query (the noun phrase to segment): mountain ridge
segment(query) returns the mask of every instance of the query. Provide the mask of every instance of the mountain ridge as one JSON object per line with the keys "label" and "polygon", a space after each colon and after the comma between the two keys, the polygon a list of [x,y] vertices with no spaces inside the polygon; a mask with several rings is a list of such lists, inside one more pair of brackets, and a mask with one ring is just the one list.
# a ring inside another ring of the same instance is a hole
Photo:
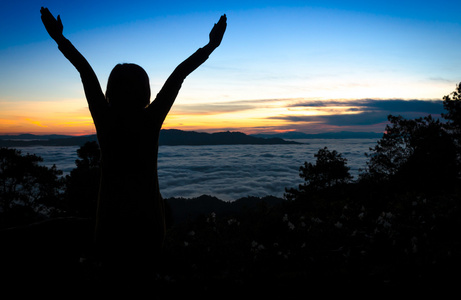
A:
{"label": "mountain ridge", "polygon": [[[166,145],[172,146],[179,145],[223,145],[246,144],[300,144],[297,142],[291,141],[287,141],[281,138],[275,137],[271,137],[265,138],[248,135],[241,132],[232,132],[228,131],[224,132],[210,133],[190,131],[186,131],[175,129],[163,129],[160,134],[159,141],[159,146]],[[0,147],[16,147],[39,146],[81,146],[87,142],[97,141],[96,135],[75,136],[57,135],[52,134],[48,135],[18,134],[20,135],[0,135]]]}

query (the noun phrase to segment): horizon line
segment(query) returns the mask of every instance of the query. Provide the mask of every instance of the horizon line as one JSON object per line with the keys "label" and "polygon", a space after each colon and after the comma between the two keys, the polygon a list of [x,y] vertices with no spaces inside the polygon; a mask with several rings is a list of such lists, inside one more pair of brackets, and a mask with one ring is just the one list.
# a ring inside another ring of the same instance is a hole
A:
{"label": "horizon line", "polygon": [[[270,134],[283,134],[292,132],[293,133],[297,133],[309,135],[323,134],[334,133],[374,133],[379,134],[385,131],[374,131],[370,130],[366,131],[350,130],[334,130],[313,132],[312,133],[294,130],[270,130],[262,132],[256,133],[247,133],[243,131],[237,130],[214,130],[210,131],[198,130],[186,130],[174,128],[166,128],[160,130],[175,130],[189,132],[207,133],[211,134],[213,133],[232,132],[236,132],[243,133],[247,135]],[[46,136],[60,136],[79,137],[96,135],[96,132],[92,133],[82,133],[84,134],[76,133],[39,133],[23,132],[21,133],[0,133],[0,136],[18,136],[23,135]]]}

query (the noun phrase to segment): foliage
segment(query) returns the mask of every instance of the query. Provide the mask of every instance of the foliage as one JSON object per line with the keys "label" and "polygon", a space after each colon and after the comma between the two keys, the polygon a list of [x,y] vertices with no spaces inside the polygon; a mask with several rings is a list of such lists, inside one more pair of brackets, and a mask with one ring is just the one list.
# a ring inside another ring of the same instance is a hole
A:
{"label": "foliage", "polygon": [[90,142],[87,142],[76,151],[79,158],[75,161],[76,167],[66,177],[66,194],[67,210],[70,215],[82,217],[94,217],[95,213],[99,187],[100,169],[100,152],[99,145],[94,141]]}
{"label": "foliage", "polygon": [[448,121],[447,128],[456,139],[458,143],[461,142],[460,138],[461,136],[461,83],[457,85],[456,90],[449,95],[443,96],[443,104],[446,111],[447,112],[441,115]]}
{"label": "foliage", "polygon": [[8,225],[19,222],[22,217],[29,216],[29,221],[40,214],[49,216],[57,210],[62,200],[62,191],[63,183],[60,177],[62,171],[56,169],[56,166],[49,167],[39,165],[43,158],[30,154],[22,155],[20,150],[5,148],[0,148],[0,205],[2,221]]}
{"label": "foliage", "polygon": [[304,185],[305,188],[312,187],[315,189],[329,188],[335,185],[342,184],[349,182],[352,178],[349,172],[350,168],[346,166],[347,162],[347,159],[343,158],[342,155],[335,150],[329,151],[327,147],[322,148],[324,149],[319,149],[318,153],[314,155],[317,159],[315,164],[305,162],[303,166],[300,167],[300,177],[304,179],[306,183]]}
{"label": "foliage", "polygon": [[385,133],[374,148],[370,149],[371,153],[366,155],[369,159],[365,172],[361,174],[361,180],[372,182],[381,182],[394,183],[399,182],[406,188],[428,188],[432,189],[451,188],[457,183],[461,172],[461,87],[459,84],[455,91],[443,98],[443,104],[446,111],[442,116],[446,122],[434,118],[430,115],[416,119],[405,119],[400,116],[388,116],[389,123],[385,129]]}
{"label": "foliage", "polygon": [[447,95],[443,98],[443,102],[446,113],[441,115],[447,120],[446,127],[447,132],[450,134],[457,148],[457,159],[458,165],[457,165],[459,173],[456,175],[461,176],[461,83],[457,85],[457,86],[455,91],[449,95]]}
{"label": "foliage", "polygon": [[300,195],[306,195],[312,192],[337,186],[343,185],[351,181],[352,177],[349,172],[350,168],[346,166],[347,164],[347,159],[342,157],[342,155],[335,150],[331,151],[326,147],[319,149],[317,153],[314,156],[316,160],[315,164],[306,161],[300,168],[299,176],[304,179],[305,183],[299,186],[299,190],[293,189],[286,189],[285,197],[290,200],[294,199]]}
{"label": "foliage", "polygon": [[163,286],[182,287],[201,292],[224,288],[275,291],[282,288],[288,294],[296,289],[311,290],[329,285],[362,289],[369,287],[414,287],[425,283],[449,285],[460,278],[455,276],[461,264],[459,259],[461,236],[460,210],[459,203],[453,195],[433,195],[427,197],[415,194],[394,196],[391,192],[375,191],[365,188],[350,189],[339,195],[330,210],[309,206],[303,201],[286,201],[280,205],[268,206],[230,216],[215,213],[205,214],[193,221],[176,225],[169,230],[165,247],[164,266],[159,272],[159,280]]}
{"label": "foliage", "polygon": [[95,141],[90,141],[92,142],[87,142],[81,147],[77,150],[77,154],[80,159],[77,159],[75,163],[76,163],[77,168],[92,169],[98,169],[100,166],[100,151],[98,143]]}
{"label": "foliage", "polygon": [[365,155],[369,158],[366,173],[361,174],[361,179],[377,182],[397,181],[409,188],[414,187],[442,186],[451,185],[456,177],[457,151],[450,135],[445,131],[443,122],[428,116],[412,120],[407,120],[400,116],[389,115],[388,119],[390,123],[386,127],[386,131],[375,147],[370,149],[373,153]]}

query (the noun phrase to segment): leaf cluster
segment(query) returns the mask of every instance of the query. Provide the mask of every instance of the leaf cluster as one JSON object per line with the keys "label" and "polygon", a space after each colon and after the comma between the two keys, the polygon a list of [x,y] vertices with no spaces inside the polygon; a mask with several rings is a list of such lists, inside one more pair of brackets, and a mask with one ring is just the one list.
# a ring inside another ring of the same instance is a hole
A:
{"label": "leaf cluster", "polygon": [[54,209],[62,200],[62,192],[64,183],[60,176],[63,172],[59,170],[54,165],[50,168],[40,165],[42,158],[38,156],[29,154],[23,155],[19,150],[7,148],[0,148],[0,204],[2,224],[8,224],[15,223],[20,220],[19,215],[29,215],[29,219],[41,215],[50,215],[57,211]]}

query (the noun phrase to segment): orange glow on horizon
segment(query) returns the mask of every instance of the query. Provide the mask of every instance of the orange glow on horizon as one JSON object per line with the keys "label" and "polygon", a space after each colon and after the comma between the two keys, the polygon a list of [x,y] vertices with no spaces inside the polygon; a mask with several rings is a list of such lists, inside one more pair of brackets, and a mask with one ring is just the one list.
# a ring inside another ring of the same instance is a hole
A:
{"label": "orange glow on horizon", "polygon": [[0,134],[19,134],[28,133],[41,135],[46,134],[86,135],[95,133],[94,125],[90,114],[87,107],[81,104],[81,99],[69,99],[60,101],[18,101],[20,102],[4,101],[0,102]]}
{"label": "orange glow on horizon", "polygon": [[292,132],[296,131],[296,129],[277,129],[273,130],[274,132],[279,133],[283,133]]}
{"label": "orange glow on horizon", "polygon": [[[347,99],[336,100],[330,107],[327,103],[331,100],[320,100],[322,104],[309,106],[306,99],[304,104],[302,99],[269,99],[267,100],[250,100],[219,103],[189,103],[185,105],[178,103],[173,107],[165,121],[163,129],[175,129],[193,131],[215,132],[224,131],[238,131],[248,134],[267,132],[314,131],[328,131],[335,130],[334,126],[322,123],[315,117],[331,115],[357,114],[361,112],[360,107],[347,105]],[[95,128],[88,107],[81,104],[81,99],[56,102],[22,102],[9,107],[8,102],[0,103],[0,134],[20,134],[24,133],[41,134],[61,134],[78,136],[96,134]],[[337,105],[338,101],[344,101],[345,105]],[[344,130],[347,127],[335,129]]]}

